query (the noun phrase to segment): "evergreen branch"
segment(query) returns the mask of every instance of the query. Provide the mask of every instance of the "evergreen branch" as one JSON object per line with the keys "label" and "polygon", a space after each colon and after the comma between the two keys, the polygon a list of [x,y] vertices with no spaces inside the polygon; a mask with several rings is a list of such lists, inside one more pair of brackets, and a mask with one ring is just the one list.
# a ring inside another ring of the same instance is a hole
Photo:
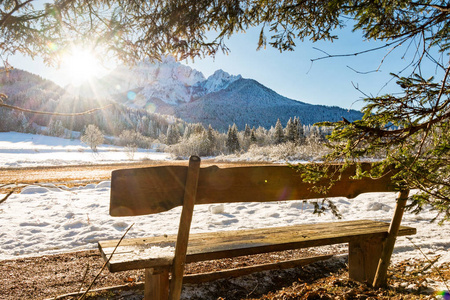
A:
{"label": "evergreen branch", "polygon": [[16,12],[20,10],[22,8],[34,1],[35,0],[28,0],[22,3],[18,3],[18,1],[15,1],[15,5],[11,10],[11,11],[3,15],[1,20],[0,21],[0,28],[4,26],[13,16],[12,15]]}
{"label": "evergreen branch", "polygon": [[429,126],[435,125],[435,124],[444,121],[442,120],[450,119],[450,110],[448,112],[442,115],[427,122],[422,123],[418,125],[414,125],[394,130],[389,130],[357,124],[356,122],[344,122],[345,124],[352,125],[357,129],[361,130],[364,132],[381,138],[382,137],[399,136],[406,133],[405,138],[421,130],[425,129]]}
{"label": "evergreen branch", "polygon": [[325,53],[326,55],[324,56],[312,59],[310,60],[313,62],[320,60],[331,58],[346,57],[358,56],[359,55],[368,53],[383,49],[389,47],[393,45],[396,47],[403,43],[405,41],[409,39],[410,38],[405,38],[401,40],[396,40],[390,43],[386,43],[386,44],[381,46],[368,49],[365,50],[352,53],[342,54],[330,54],[316,47],[312,47],[316,50]]}
{"label": "evergreen branch", "polygon": [[450,13],[450,5],[444,6],[443,5],[431,4],[423,3],[411,2],[412,5],[416,6],[431,7],[436,9],[442,12],[443,13]]}

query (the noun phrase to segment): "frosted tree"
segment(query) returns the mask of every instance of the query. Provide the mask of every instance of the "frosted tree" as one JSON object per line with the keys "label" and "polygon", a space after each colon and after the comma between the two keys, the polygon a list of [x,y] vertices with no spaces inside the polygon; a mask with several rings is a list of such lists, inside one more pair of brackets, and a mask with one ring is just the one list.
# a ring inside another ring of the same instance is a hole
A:
{"label": "frosted tree", "polygon": [[172,145],[178,143],[180,138],[180,133],[176,124],[171,124],[168,126],[167,133],[167,145]]}
{"label": "frosted tree", "polygon": [[305,135],[303,125],[298,117],[295,117],[294,120],[294,126],[296,130],[295,135],[295,139],[296,143],[300,145],[304,143],[305,141]]}
{"label": "frosted tree", "polygon": [[184,141],[185,140],[189,139],[189,138],[192,133],[192,129],[189,123],[185,128],[183,136]]}
{"label": "frosted tree", "polygon": [[254,127],[251,131],[250,138],[251,144],[253,144],[257,142],[256,133],[255,134],[255,130]]}
{"label": "frosted tree", "polygon": [[274,131],[274,135],[273,140],[274,138],[274,143],[277,144],[283,143],[285,139],[284,134],[283,126],[282,126],[279,118],[276,123]]}
{"label": "frosted tree", "polygon": [[240,145],[238,137],[238,132],[236,124],[233,124],[233,126],[229,126],[227,134],[227,138],[226,145],[227,148],[230,153],[233,153],[240,150]]}
{"label": "frosted tree", "polygon": [[292,119],[293,118],[289,118],[285,129],[286,141],[296,142],[298,139],[298,132],[294,122]]}
{"label": "frosted tree", "polygon": [[61,120],[51,120],[49,125],[48,126],[48,131],[49,135],[57,137],[63,137],[65,132],[65,129],[62,124]]}
{"label": "frosted tree", "polygon": [[216,135],[211,125],[209,125],[208,128],[206,136],[207,142],[207,155],[212,155],[215,153],[216,147]]}
{"label": "frosted tree", "polygon": [[81,141],[86,144],[91,148],[93,152],[97,152],[97,146],[101,145],[102,144],[104,140],[104,136],[103,134],[97,126],[92,124],[89,124],[86,128],[85,132],[84,133],[81,137]]}

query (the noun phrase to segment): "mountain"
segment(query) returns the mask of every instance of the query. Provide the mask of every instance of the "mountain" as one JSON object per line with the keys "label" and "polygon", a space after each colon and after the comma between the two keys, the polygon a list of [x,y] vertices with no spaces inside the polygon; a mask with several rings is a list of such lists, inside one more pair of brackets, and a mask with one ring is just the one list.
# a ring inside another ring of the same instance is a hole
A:
{"label": "mountain", "polygon": [[267,128],[274,126],[278,118],[284,126],[290,117],[298,116],[303,124],[313,124],[322,121],[337,121],[344,117],[349,120],[355,120],[361,118],[362,114],[360,112],[352,110],[349,111],[335,106],[333,107],[309,104],[284,97],[254,80],[241,78],[228,85],[227,88],[208,94],[194,101],[177,106],[174,110],[175,115],[189,123],[202,123],[207,126],[210,123],[215,129],[226,131],[229,125],[235,123],[241,131],[247,123],[251,128],[261,126]]}
{"label": "mountain", "polygon": [[83,87],[84,95],[108,95],[118,102],[135,109],[145,109],[153,112],[175,116],[187,122],[203,123],[207,127],[210,123],[215,129],[224,131],[234,123],[242,130],[246,124],[252,126],[269,128],[275,124],[278,118],[284,124],[292,117],[298,116],[302,123],[306,125],[322,121],[337,121],[344,117],[351,121],[361,118],[362,114],[358,111],[320,105],[314,105],[287,98],[264,86],[255,80],[243,78],[239,75],[231,75],[222,70],[218,70],[206,79],[202,73],[178,62],[170,57],[166,57],[160,62],[152,63],[145,61],[131,68],[121,66],[95,84],[97,92],[89,91],[89,87]]}

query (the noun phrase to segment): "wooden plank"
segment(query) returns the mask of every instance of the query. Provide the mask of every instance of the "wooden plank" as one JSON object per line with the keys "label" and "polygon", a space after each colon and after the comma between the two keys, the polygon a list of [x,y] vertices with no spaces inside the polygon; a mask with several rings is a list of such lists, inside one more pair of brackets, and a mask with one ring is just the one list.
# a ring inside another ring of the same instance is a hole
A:
{"label": "wooden plank", "polygon": [[399,192],[395,212],[388,231],[388,235],[384,243],[383,248],[376,273],[375,277],[373,280],[373,286],[376,288],[386,285],[387,277],[387,271],[393,251],[396,239],[399,234],[400,226],[409,193],[409,190],[404,190]]}
{"label": "wooden plank", "polygon": [[199,274],[185,275],[183,279],[183,284],[197,284],[217,280],[223,278],[233,278],[251,274],[253,273],[272,270],[279,270],[298,267],[316,262],[325,260],[330,259],[334,255],[324,255],[322,256],[318,256],[285,261],[273,263],[256,265],[227,270],[218,271]]}
{"label": "wooden plank", "polygon": [[111,181],[110,204],[110,216],[129,216],[149,214],[165,211],[178,206],[182,205],[187,171],[188,167],[184,166],[163,166],[159,167],[116,170],[112,172]]}
{"label": "wooden plank", "polygon": [[177,300],[180,298],[187,251],[190,229],[197,191],[197,187],[199,176],[200,165],[201,159],[197,156],[191,156],[189,162],[189,166],[186,181],[183,205],[183,209],[181,215],[178,233],[176,243],[175,257],[172,266],[172,278],[170,282],[169,299],[173,300]]}
{"label": "wooden plank", "polygon": [[[321,198],[326,196],[310,190],[315,185],[303,182],[301,174],[289,166],[284,165],[280,166],[257,166],[222,168],[214,166],[200,169],[197,194],[196,204],[239,202],[259,202]],[[165,166],[148,168],[117,170],[113,171],[112,178],[110,212],[111,216],[128,216],[148,214],[161,212],[182,205],[187,171],[187,166]],[[395,191],[395,187],[392,183],[389,174],[377,179],[365,178],[358,180],[349,178],[355,174],[356,166],[352,166],[343,172],[341,178],[328,192],[327,197],[336,197],[341,196],[349,198],[355,197],[361,193]],[[332,166],[329,171],[328,178],[317,184],[324,184],[331,179],[337,179],[337,172],[338,166]],[[370,164],[363,164],[362,168],[366,170],[370,169]]]}
{"label": "wooden plank", "polygon": [[168,270],[160,273],[156,272],[152,269],[145,269],[145,275],[144,296],[144,300],[165,300],[168,298],[169,284],[169,275]]}
{"label": "wooden plank", "polygon": [[[311,190],[313,186],[323,185],[327,185],[331,179],[336,180],[339,174],[337,172],[338,166],[331,166],[328,172],[327,178],[318,183],[312,184],[304,182],[299,172],[289,166],[254,166],[252,167],[226,168],[222,169],[215,167],[206,168],[201,170],[198,188],[197,200],[197,204],[221,203],[244,202],[263,202],[289,200],[298,200],[320,198],[324,198],[324,194],[316,193]],[[352,166],[343,172],[340,180],[335,183],[326,195],[328,197],[342,197],[353,198],[362,193],[372,192],[395,191],[395,187],[391,181],[390,176],[385,176],[378,179],[365,178],[358,180],[350,178],[356,173],[356,166]],[[363,164],[362,169],[370,169],[370,164]]]}
{"label": "wooden plank", "polygon": [[383,248],[383,238],[377,237],[379,238],[367,239],[363,239],[355,241],[349,243],[349,251],[348,266],[349,278],[356,281],[363,282],[372,282],[374,278],[377,268],[380,255]]}
{"label": "wooden plank", "polygon": [[[366,220],[296,225],[281,227],[228,231],[191,234],[189,238],[189,245],[187,251],[186,262],[192,262],[213,259],[226,258],[261,253],[335,244],[379,237],[386,238],[388,233],[389,223]],[[123,240],[110,262],[110,271],[114,272],[124,270],[157,267],[164,267],[170,265],[170,254],[168,254],[169,260],[149,260],[145,255],[145,250],[153,246],[158,247],[161,243],[161,239],[156,237],[156,243],[152,245],[152,237],[143,239],[131,239]],[[113,249],[118,242],[113,240],[99,242],[100,248],[106,257]],[[410,235],[416,233],[416,228],[401,226],[398,235]],[[176,236],[167,236],[163,245],[167,245],[176,240]]]}

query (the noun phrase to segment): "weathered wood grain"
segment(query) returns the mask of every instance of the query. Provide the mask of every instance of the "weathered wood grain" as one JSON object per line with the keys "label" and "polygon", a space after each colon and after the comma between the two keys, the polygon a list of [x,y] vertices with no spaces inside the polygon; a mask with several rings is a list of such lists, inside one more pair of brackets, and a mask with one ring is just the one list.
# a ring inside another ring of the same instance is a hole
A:
{"label": "weathered wood grain", "polygon": [[372,282],[377,270],[378,263],[383,247],[383,237],[378,237],[374,238],[368,239],[363,239],[355,241],[349,242],[348,270],[349,274],[349,278],[361,282]]}
{"label": "weathered wood grain", "polygon": [[183,207],[181,215],[176,245],[175,255],[171,270],[172,278],[170,281],[169,299],[173,300],[177,300],[180,298],[187,251],[190,229],[197,191],[197,187],[199,176],[200,162],[200,158],[196,156],[192,156],[189,161],[189,166],[186,179]]}
{"label": "weathered wood grain", "polygon": [[[280,166],[257,166],[222,168],[214,166],[200,169],[197,193],[196,204],[243,202],[259,202],[321,198],[325,195],[314,192],[310,189],[314,186],[303,181],[300,173],[289,166],[282,165]],[[158,213],[182,205],[187,171],[187,166],[165,166],[160,167],[118,170],[112,171],[112,180],[110,210],[111,216],[129,216]],[[330,197],[342,197],[353,198],[362,193],[395,191],[396,187],[391,183],[390,174],[377,179],[365,178],[357,180],[351,178],[355,173],[356,166],[347,169],[325,196]],[[337,165],[329,169],[328,177],[321,184],[328,180],[337,178],[336,170]],[[362,164],[363,169],[369,169],[371,164]]]}
{"label": "weathered wood grain", "polygon": [[386,285],[387,281],[387,271],[393,251],[395,243],[397,237],[404,211],[409,194],[409,190],[404,190],[399,192],[395,212],[393,217],[388,231],[388,235],[384,243],[382,252],[380,256],[379,262],[377,265],[377,270],[375,275],[370,282],[373,282],[373,286],[376,288]]}
{"label": "weathered wood grain", "polygon": [[[364,239],[387,238],[389,223],[367,220],[297,225],[282,227],[217,232],[190,234],[189,241],[187,252],[186,262],[192,262],[232,257],[277,251],[352,242]],[[114,272],[133,269],[152,268],[166,268],[171,266],[174,254],[168,252],[166,256],[152,259],[145,256],[145,250],[154,247],[168,248],[168,246],[175,244],[176,236],[123,240],[109,264],[110,271]],[[99,247],[104,257],[108,256],[117,244],[116,240],[99,242]],[[401,226],[398,233],[399,236],[415,234],[417,229],[411,227]]]}
{"label": "weathered wood grain", "polygon": [[169,273],[166,269],[164,272],[156,272],[152,269],[145,269],[145,276],[144,295],[144,299],[167,299],[169,292]]}
{"label": "weathered wood grain", "polygon": [[280,270],[302,266],[316,262],[325,260],[329,259],[333,257],[333,255],[324,255],[322,256],[317,256],[305,258],[284,261],[272,263],[249,266],[220,271],[197,274],[186,275],[183,279],[183,284],[197,284],[217,280],[223,278],[233,278],[242,276],[258,272],[273,270]]}

